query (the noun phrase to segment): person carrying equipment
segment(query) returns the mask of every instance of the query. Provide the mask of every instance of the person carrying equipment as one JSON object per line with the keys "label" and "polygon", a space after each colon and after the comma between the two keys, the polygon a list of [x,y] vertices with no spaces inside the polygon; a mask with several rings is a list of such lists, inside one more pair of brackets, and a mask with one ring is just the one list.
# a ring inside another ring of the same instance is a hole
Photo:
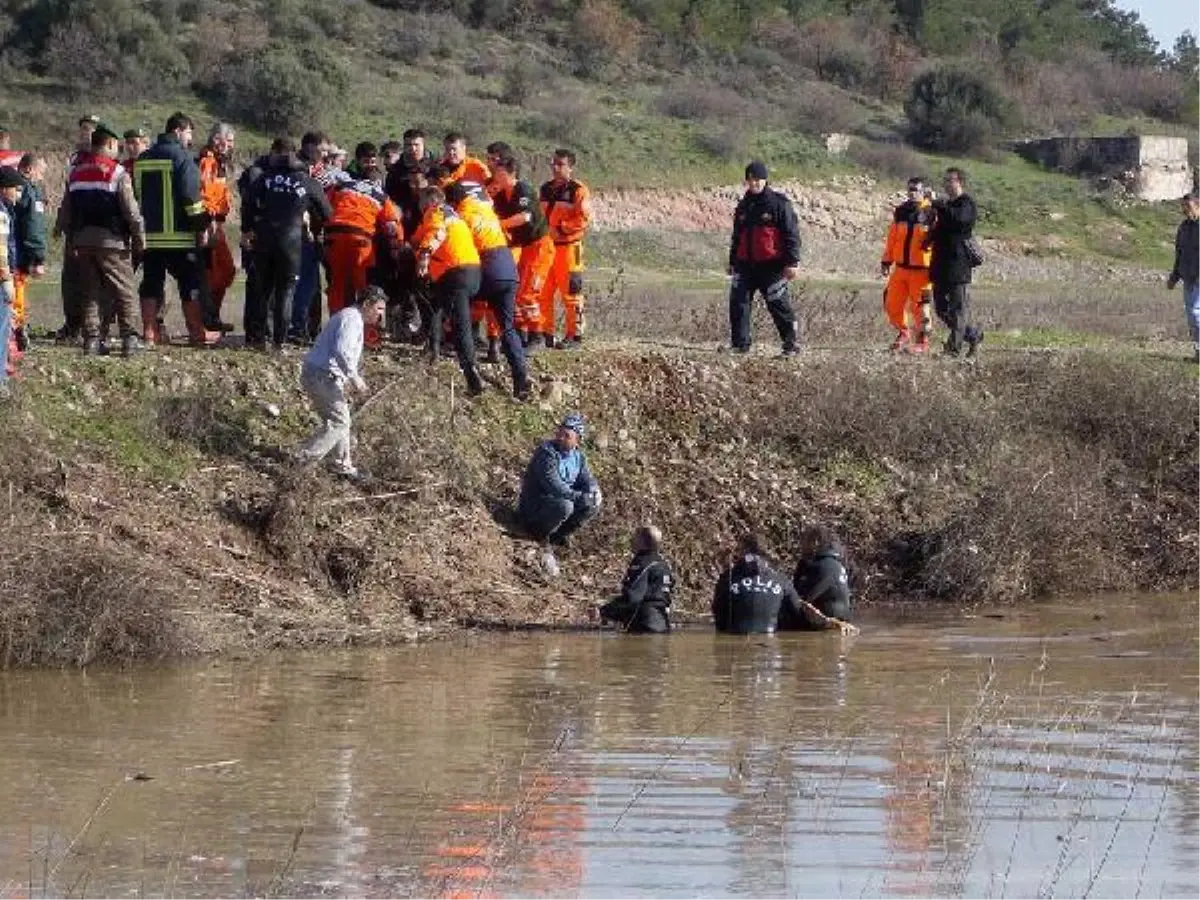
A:
{"label": "person carrying equipment", "polygon": [[577,349],[581,344],[585,328],[583,286],[583,241],[591,222],[591,202],[588,188],[572,176],[577,157],[571,150],[561,148],[554,151],[551,162],[552,178],[540,187],[539,197],[555,249],[551,270],[540,297],[540,323],[542,338],[547,347],[555,347],[556,322],[554,302],[556,295],[562,298],[565,321],[565,335],[561,347],[565,349]]}
{"label": "person carrying equipment", "polygon": [[884,294],[884,308],[890,323],[897,333],[891,347],[892,352],[924,353],[928,350],[931,319],[932,285],[929,273],[931,252],[926,245],[934,214],[921,177],[912,177],[907,184],[907,199],[895,208],[892,221],[887,234],[880,267],[881,275],[888,279]]}
{"label": "person carrying equipment", "polygon": [[294,141],[282,136],[273,142],[266,166],[251,187],[249,201],[242,209],[242,231],[244,237],[250,236],[255,258],[255,278],[254,307],[246,313],[246,344],[265,350],[269,318],[271,336],[276,350],[281,349],[287,338],[293,295],[298,281],[304,233],[307,221],[317,228],[332,216],[332,210],[323,190],[309,172],[309,165],[296,157]]}
{"label": "person carrying equipment", "polygon": [[603,605],[599,611],[600,620],[613,622],[630,634],[665,634],[671,630],[669,615],[675,579],[669,565],[660,554],[661,532],[656,526],[642,526],[634,532],[631,542],[631,550],[634,555],[627,568],[619,597]]}
{"label": "person carrying equipment", "polygon": [[528,182],[519,178],[519,164],[511,155],[497,160],[490,187],[496,212],[518,265],[519,283],[515,307],[515,325],[530,353],[541,340],[541,294],[549,276],[555,257],[555,245],[549,234],[549,227],[536,192]]}
{"label": "person carrying equipment", "polygon": [[799,598],[800,616],[795,618],[792,610],[786,606],[780,611],[779,630],[820,630],[839,629],[844,635],[858,634],[858,628],[850,623],[853,607],[848,576],[844,561],[844,550],[836,535],[828,528],[819,525],[807,528],[802,537],[802,556],[796,567],[792,583]]}
{"label": "person carrying equipment", "polygon": [[454,344],[460,367],[468,384],[468,396],[477,396],[483,392],[484,385],[476,365],[474,341],[471,333],[470,300],[479,293],[481,282],[481,261],[469,226],[447,203],[441,188],[428,186],[420,190],[419,200],[422,211],[422,220],[414,239],[417,249],[417,278],[428,278],[432,281],[434,311],[429,330],[433,359],[437,359],[440,352],[444,317],[452,317]]}
{"label": "person carrying equipment", "polygon": [[761,293],[781,340],[783,356],[788,357],[798,353],[796,318],[788,296],[788,284],[797,277],[802,243],[797,218],[791,202],[786,196],[768,187],[768,168],[761,161],[752,161],[745,169],[746,192],[736,207],[728,261],[728,272],[732,276],[729,299],[732,351],[747,354],[751,346],[751,305],[755,293]]}
{"label": "person carrying equipment", "polygon": [[523,348],[514,326],[514,300],[518,286],[518,271],[501,225],[491,204],[468,195],[463,185],[455,182],[445,190],[446,200],[469,226],[481,263],[481,284],[478,297],[489,313],[489,362],[494,360],[496,338],[491,336],[491,328],[495,326],[511,374],[514,396],[520,400],[527,400],[530,393]]}
{"label": "person carrying equipment", "polygon": [[786,608],[789,614],[798,617],[802,615],[799,598],[790,582],[776,572],[767,560],[761,540],[756,534],[746,534],[739,541],[735,550],[735,560],[719,577],[715,587],[712,608],[714,626],[718,632],[734,634],[770,634],[776,631],[781,612]]}
{"label": "person carrying equipment", "polygon": [[234,127],[217,121],[211,128],[208,142],[196,161],[200,172],[201,195],[209,220],[207,239],[202,252],[209,300],[221,332],[233,331],[233,326],[221,322],[220,314],[225,294],[232,285],[236,276],[236,268],[223,226],[232,209],[232,197],[228,179],[236,137]]}
{"label": "person carrying equipment", "polygon": [[[329,267],[328,310],[331,317],[368,285],[370,271],[375,264],[378,239],[382,238],[391,257],[395,258],[403,241],[403,230],[400,211],[376,182],[381,173],[377,166],[369,166],[362,170],[363,178],[357,179],[343,173],[326,192],[333,212],[324,226],[325,259]],[[367,348],[376,349],[382,345],[382,334],[376,324],[367,329],[365,340]]]}
{"label": "person carrying equipment", "polygon": [[62,204],[59,208],[56,229],[70,236],[69,251],[74,257],[84,291],[83,304],[84,354],[97,355],[100,351],[100,309],[113,309],[120,331],[122,356],[129,357],[141,349],[137,334],[137,306],[133,260],[142,254],[144,247],[143,221],[129,176],[116,159],[121,149],[118,133],[100,122],[91,134],[92,152],[79,154],[70,174]]}
{"label": "person carrying equipment", "polygon": [[166,276],[171,273],[177,283],[190,343],[195,346],[214,346],[220,339],[215,313],[203,305],[208,292],[201,286],[204,275],[199,251],[206,237],[209,220],[201,194],[200,171],[188,150],[192,143],[193,123],[189,117],[178,111],[168,119],[165,130],[153,145],[140,156],[134,170],[134,186],[145,224],[146,247],[139,290],[144,339],[149,343],[158,343],[157,323],[160,308],[164,301]]}

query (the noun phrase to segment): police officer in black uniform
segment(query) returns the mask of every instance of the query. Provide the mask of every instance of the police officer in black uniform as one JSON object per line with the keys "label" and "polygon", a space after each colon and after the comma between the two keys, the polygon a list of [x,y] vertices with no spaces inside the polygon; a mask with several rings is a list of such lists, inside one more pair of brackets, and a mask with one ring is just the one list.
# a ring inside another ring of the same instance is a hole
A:
{"label": "police officer in black uniform", "polygon": [[789,580],[775,571],[765,556],[761,540],[756,534],[746,534],[738,541],[735,561],[720,576],[715,587],[712,610],[716,630],[723,633],[742,634],[770,634],[776,631],[781,610],[787,606],[790,614],[801,616],[799,599]]}
{"label": "police officer in black uniform", "polygon": [[844,633],[856,633],[858,628],[848,623],[853,613],[852,599],[842,544],[833,531],[823,525],[808,527],[802,538],[802,557],[797,565],[792,583],[800,600],[801,617],[794,617],[786,606],[780,613],[779,630],[824,630],[838,628]]}
{"label": "police officer in black uniform", "polygon": [[666,634],[671,630],[669,613],[674,585],[674,578],[670,566],[660,555],[661,531],[655,526],[642,526],[634,533],[631,543],[633,555],[622,583],[621,595],[600,608],[599,613],[601,620],[615,623],[630,633]]}
{"label": "police officer in black uniform", "polygon": [[255,263],[256,291],[247,300],[253,302],[253,315],[249,308],[246,313],[247,345],[265,348],[267,320],[271,317],[271,336],[276,349],[280,349],[286,340],[291,316],[292,298],[298,279],[306,214],[314,230],[332,215],[332,209],[320,185],[309,173],[309,166],[297,158],[295,144],[290,138],[282,137],[274,141],[266,165],[249,189],[249,204],[243,207],[242,235],[252,235]]}

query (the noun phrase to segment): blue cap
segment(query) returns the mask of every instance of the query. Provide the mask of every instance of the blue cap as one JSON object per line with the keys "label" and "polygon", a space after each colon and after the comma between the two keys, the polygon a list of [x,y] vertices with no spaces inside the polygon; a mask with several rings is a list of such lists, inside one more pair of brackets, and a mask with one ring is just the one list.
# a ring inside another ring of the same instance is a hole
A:
{"label": "blue cap", "polygon": [[580,413],[569,413],[563,420],[560,425],[561,428],[573,431],[582,438],[585,432],[585,419]]}

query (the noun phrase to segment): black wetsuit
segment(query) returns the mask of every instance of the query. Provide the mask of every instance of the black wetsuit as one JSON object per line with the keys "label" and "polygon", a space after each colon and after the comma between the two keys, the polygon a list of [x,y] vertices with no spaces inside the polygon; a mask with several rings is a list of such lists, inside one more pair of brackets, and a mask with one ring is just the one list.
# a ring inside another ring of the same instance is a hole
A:
{"label": "black wetsuit", "polygon": [[[852,602],[847,571],[843,561],[841,548],[836,546],[823,549],[810,558],[799,562],[792,580],[798,596],[812,604],[823,615],[849,622],[852,616]],[[780,613],[779,630],[822,630],[825,624],[811,614],[794,616],[786,609]]]}
{"label": "black wetsuit", "polygon": [[789,581],[775,572],[764,558],[753,555],[746,555],[720,576],[715,587],[712,611],[716,630],[723,633],[744,634],[772,633],[776,630],[781,610],[787,608],[790,615],[801,616],[797,594]]}
{"label": "black wetsuit", "polygon": [[662,634],[670,631],[669,611],[674,583],[673,575],[669,565],[656,552],[643,552],[635,555],[630,563],[623,581],[621,595],[603,606],[600,611],[601,618],[621,625],[630,633],[647,633]]}

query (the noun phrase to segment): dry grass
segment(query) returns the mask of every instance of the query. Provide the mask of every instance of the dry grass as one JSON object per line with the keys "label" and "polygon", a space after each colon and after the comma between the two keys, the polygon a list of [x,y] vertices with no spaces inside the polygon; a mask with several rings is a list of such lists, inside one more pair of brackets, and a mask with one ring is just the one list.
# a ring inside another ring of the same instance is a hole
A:
{"label": "dry grass", "polygon": [[[794,364],[685,350],[597,348],[586,354],[545,354],[534,361],[545,393],[539,403],[517,406],[496,392],[472,404],[462,402],[455,368],[373,357],[367,376],[383,390],[356,419],[357,458],[379,481],[365,492],[276,460],[310,428],[309,412],[293,384],[295,360],[219,354],[177,354],[170,371],[185,370],[202,392],[174,391],[158,359],[93,368],[47,349],[40,364],[63,367],[0,411],[6,441],[0,463],[8,478],[10,533],[27,536],[0,549],[0,657],[7,665],[96,663],[226,649],[394,642],[458,624],[575,625],[621,578],[630,528],[648,519],[662,525],[681,583],[680,612],[701,613],[733,537],[749,527],[762,532],[789,569],[800,530],[813,521],[833,525],[851,547],[856,588],[863,600],[1016,601],[1067,591],[1178,588],[1195,584],[1197,436],[1194,369],[1141,354],[1001,354],[975,366],[851,351],[814,351]],[[564,412],[576,407],[590,417],[589,458],[605,490],[605,512],[564,557],[564,577],[547,584],[536,564],[536,548],[506,535],[523,468],[534,445]],[[62,410],[87,385],[102,410],[80,419]]]}

